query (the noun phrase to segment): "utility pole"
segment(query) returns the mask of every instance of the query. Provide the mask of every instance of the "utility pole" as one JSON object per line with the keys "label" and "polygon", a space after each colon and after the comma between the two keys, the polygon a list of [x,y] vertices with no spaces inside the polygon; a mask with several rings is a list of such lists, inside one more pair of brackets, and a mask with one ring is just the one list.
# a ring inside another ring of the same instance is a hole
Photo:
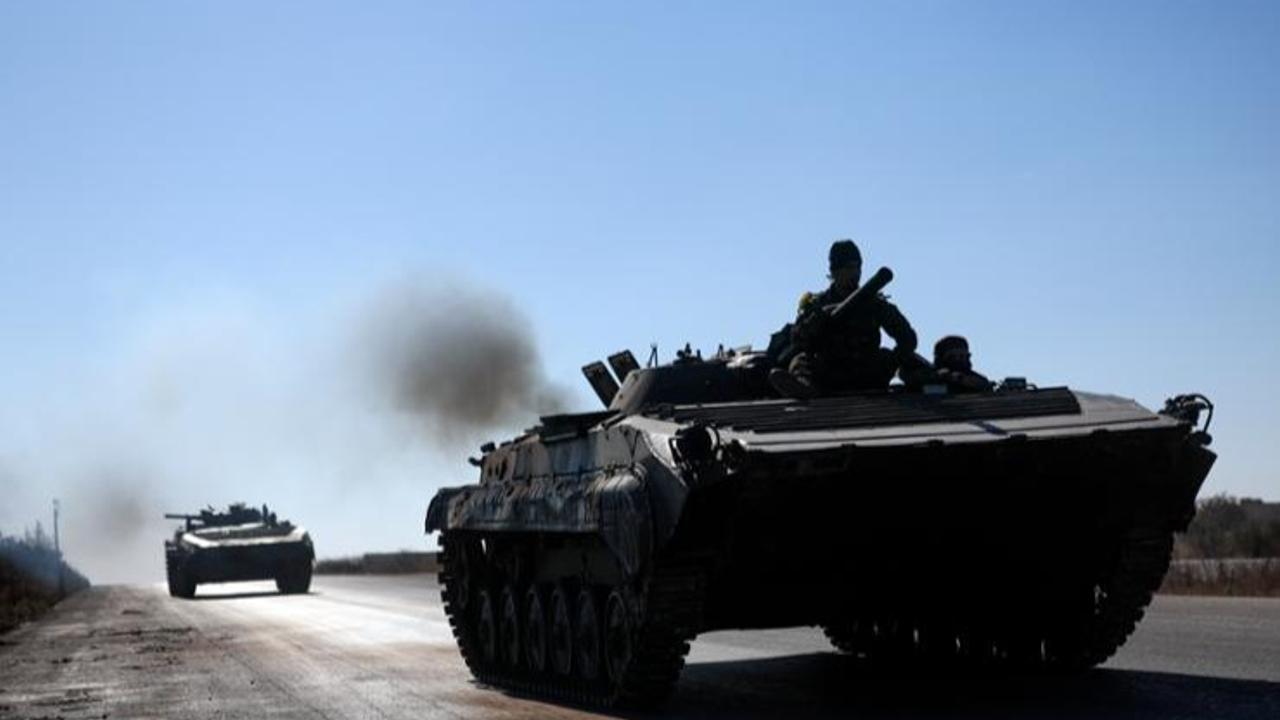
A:
{"label": "utility pole", "polygon": [[52,500],[53,508],[53,528],[58,591],[59,600],[65,596],[65,586],[62,556],[60,548],[59,521],[60,502],[56,498]]}

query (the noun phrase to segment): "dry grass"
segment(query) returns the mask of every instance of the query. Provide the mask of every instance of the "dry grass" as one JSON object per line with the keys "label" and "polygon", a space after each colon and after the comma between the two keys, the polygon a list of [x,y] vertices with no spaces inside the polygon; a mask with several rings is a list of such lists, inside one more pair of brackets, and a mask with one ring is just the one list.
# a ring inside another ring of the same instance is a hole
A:
{"label": "dry grass", "polygon": [[1167,594],[1186,595],[1249,596],[1280,597],[1280,558],[1248,558],[1244,559],[1218,559],[1176,560],[1172,562],[1169,571],[1159,592]]}
{"label": "dry grass", "polygon": [[20,624],[37,618],[60,600],[59,573],[61,573],[62,589],[67,595],[88,587],[87,579],[64,562],[51,548],[39,543],[0,536],[0,634]]}

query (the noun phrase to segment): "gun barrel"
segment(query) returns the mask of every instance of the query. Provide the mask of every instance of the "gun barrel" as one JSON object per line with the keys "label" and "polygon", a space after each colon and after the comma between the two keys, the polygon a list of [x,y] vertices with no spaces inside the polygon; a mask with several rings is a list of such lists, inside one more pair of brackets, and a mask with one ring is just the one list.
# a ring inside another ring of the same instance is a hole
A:
{"label": "gun barrel", "polygon": [[861,286],[830,311],[831,317],[838,317],[849,307],[860,304],[873,297],[892,281],[894,277],[893,272],[887,267],[881,267]]}
{"label": "gun barrel", "polygon": [[164,513],[164,519],[183,520],[188,520],[197,519],[201,516],[193,514],[169,513]]}

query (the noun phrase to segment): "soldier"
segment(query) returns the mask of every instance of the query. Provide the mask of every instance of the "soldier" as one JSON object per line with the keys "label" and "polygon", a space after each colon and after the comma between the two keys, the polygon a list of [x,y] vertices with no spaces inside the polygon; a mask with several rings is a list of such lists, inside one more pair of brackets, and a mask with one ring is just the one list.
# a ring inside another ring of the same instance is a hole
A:
{"label": "soldier", "polygon": [[993,385],[985,376],[973,370],[968,342],[963,336],[949,335],[940,339],[934,346],[934,365],[938,378],[953,392],[978,392],[990,390]]}
{"label": "soldier", "polygon": [[[836,318],[831,318],[824,308],[839,302],[858,289],[861,281],[862,258],[859,250],[852,240],[840,240],[832,244],[829,254],[830,287],[820,293],[805,293],[801,298],[798,316],[791,332],[791,341],[796,353],[785,368],[775,368],[770,374],[770,380],[776,390],[785,397],[805,398],[820,394],[840,394],[885,388],[903,363],[915,357],[917,337],[909,322],[885,296],[879,294],[869,302]],[[881,329],[896,342],[893,351],[881,348]]]}

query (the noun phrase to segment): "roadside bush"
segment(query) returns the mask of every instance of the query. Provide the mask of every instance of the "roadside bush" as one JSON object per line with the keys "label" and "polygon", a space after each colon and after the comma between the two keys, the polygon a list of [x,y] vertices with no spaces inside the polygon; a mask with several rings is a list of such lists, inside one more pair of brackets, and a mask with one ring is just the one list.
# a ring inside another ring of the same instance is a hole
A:
{"label": "roadside bush", "polygon": [[1221,494],[1198,501],[1196,516],[1185,534],[1178,537],[1175,546],[1175,557],[1180,559],[1245,558],[1280,558],[1280,503],[1268,503],[1252,498],[1238,498]]}
{"label": "roadside bush", "polygon": [[1164,594],[1238,596],[1280,596],[1280,559],[1270,558],[1247,558],[1243,559],[1213,559],[1175,560],[1171,565],[1160,591]]}
{"label": "roadside bush", "polygon": [[28,532],[23,539],[0,535],[0,633],[37,617],[65,596],[88,587],[89,581],[72,567],[68,566],[54,549],[41,527],[37,525],[35,532]]}

